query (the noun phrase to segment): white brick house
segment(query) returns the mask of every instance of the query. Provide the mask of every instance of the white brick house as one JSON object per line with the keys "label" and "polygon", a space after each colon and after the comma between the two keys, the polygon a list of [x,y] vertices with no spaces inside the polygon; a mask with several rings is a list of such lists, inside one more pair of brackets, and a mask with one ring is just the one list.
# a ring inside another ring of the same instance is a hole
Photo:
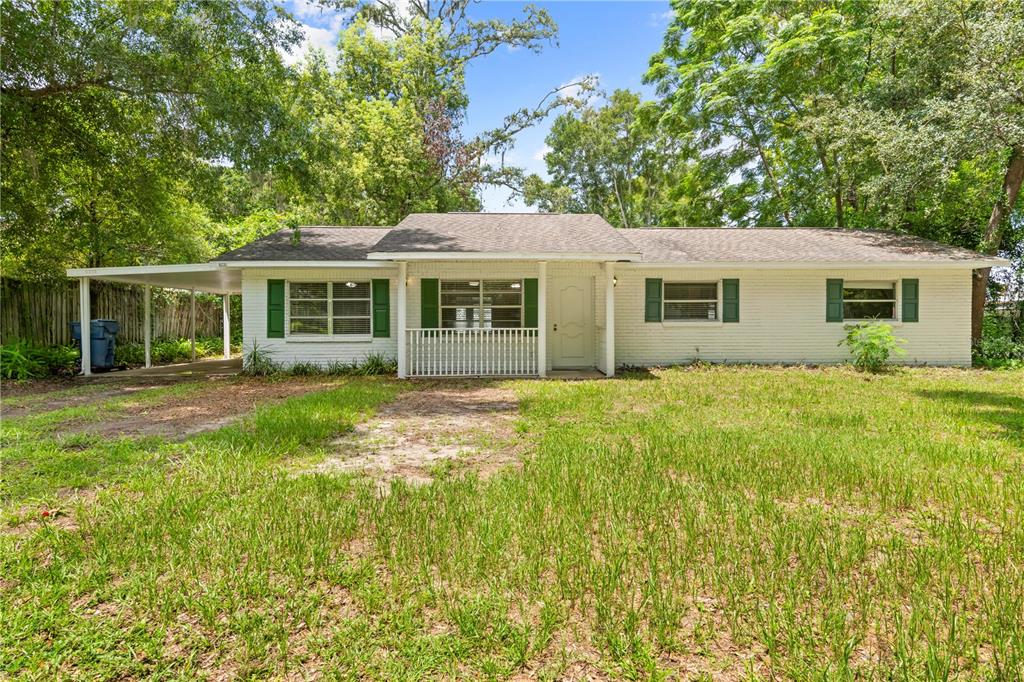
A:
{"label": "white brick house", "polygon": [[280,364],[352,362],[377,352],[397,359],[400,376],[546,376],[551,370],[596,368],[610,377],[617,367],[689,362],[830,363],[846,361],[844,322],[868,319],[886,319],[907,342],[905,362],[916,364],[969,365],[972,269],[1005,264],[1002,260],[910,236],[878,231],[788,228],[666,228],[616,229],[594,214],[412,214],[394,228],[305,227],[281,231],[204,264],[70,270],[69,275],[82,278],[87,319],[89,277],[242,295],[244,346],[266,349]]}

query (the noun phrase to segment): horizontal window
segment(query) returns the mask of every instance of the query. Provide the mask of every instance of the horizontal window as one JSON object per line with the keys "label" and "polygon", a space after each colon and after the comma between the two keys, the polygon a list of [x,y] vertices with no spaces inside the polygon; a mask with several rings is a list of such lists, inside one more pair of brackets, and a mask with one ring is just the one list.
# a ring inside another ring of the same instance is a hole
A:
{"label": "horizontal window", "polygon": [[844,283],[843,290],[843,316],[845,320],[878,319],[884,319],[891,320],[896,318],[896,284],[892,282],[859,282],[849,281]]}
{"label": "horizontal window", "polygon": [[442,280],[440,284],[441,327],[450,329],[473,328],[522,328],[522,280]]}
{"label": "horizontal window", "polygon": [[289,333],[293,335],[332,336],[365,336],[371,334],[371,288],[369,282],[341,281],[337,282],[289,282]]}
{"label": "horizontal window", "polygon": [[665,282],[663,286],[663,319],[667,321],[716,321],[718,317],[718,283]]}

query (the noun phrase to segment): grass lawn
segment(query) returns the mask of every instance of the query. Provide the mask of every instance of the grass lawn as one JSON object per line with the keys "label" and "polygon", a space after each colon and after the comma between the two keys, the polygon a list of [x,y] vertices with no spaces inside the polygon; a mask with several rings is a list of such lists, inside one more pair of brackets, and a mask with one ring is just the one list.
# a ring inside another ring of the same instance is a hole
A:
{"label": "grass lawn", "polygon": [[[293,465],[334,455],[332,441],[417,384],[377,378],[350,378],[257,410],[244,421],[186,439],[66,437],[62,422],[100,418],[105,402],[5,420],[0,540],[0,678],[254,678],[399,679],[441,678],[822,679],[1022,679],[1024,665],[1024,373],[920,369],[869,377],[850,370],[696,367],[632,375],[612,381],[507,383],[520,402],[515,434],[524,462],[484,478],[460,468],[441,469],[433,483],[414,487],[396,479],[385,496],[368,477],[351,473],[304,473]],[[193,388],[155,388],[140,399],[155,403]],[[38,510],[55,505],[61,514],[41,521]]]}

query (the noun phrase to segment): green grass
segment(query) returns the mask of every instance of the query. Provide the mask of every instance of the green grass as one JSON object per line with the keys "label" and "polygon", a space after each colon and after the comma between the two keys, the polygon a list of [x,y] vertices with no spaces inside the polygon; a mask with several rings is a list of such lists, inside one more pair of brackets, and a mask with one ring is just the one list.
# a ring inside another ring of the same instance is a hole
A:
{"label": "green grass", "polygon": [[[519,431],[531,447],[523,467],[490,478],[448,477],[420,489],[398,483],[382,498],[369,481],[352,476],[296,475],[286,464],[316,454],[405,386],[382,378],[345,378],[336,388],[260,409],[248,421],[178,443],[138,442],[148,458],[54,523],[23,523],[0,536],[0,671],[27,679],[145,677],[164,679],[278,677],[316,670],[328,679],[500,678],[527,673],[548,680],[585,671],[635,679],[694,676],[764,679],[1020,679],[1024,667],[1024,373],[917,370],[873,377],[844,370],[712,368],[672,369],[599,382],[522,382],[511,384],[522,399]],[[39,450],[18,473],[56,482],[51,423],[41,418],[6,425]],[[35,492],[21,485],[4,489],[4,506],[23,505]]]}

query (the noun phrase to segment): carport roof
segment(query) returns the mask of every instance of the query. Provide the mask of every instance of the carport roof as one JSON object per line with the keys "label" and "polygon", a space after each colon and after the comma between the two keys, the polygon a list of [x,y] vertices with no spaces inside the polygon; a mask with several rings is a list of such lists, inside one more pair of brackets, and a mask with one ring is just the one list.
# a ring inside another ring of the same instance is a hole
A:
{"label": "carport roof", "polygon": [[69,277],[85,277],[141,285],[147,285],[165,288],[202,291],[207,293],[234,294],[241,293],[241,270],[229,267],[221,263],[200,263],[194,264],[114,267],[69,269],[67,273]]}

